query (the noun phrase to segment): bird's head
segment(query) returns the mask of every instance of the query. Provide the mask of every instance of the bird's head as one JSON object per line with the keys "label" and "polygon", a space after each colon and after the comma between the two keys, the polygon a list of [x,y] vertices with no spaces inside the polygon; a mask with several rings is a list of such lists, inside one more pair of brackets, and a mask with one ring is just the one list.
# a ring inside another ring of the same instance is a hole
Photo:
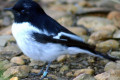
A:
{"label": "bird's head", "polygon": [[5,10],[9,10],[13,12],[15,19],[16,22],[20,22],[32,20],[32,17],[36,17],[34,16],[45,14],[44,10],[41,8],[39,4],[34,1],[30,0],[18,0],[18,1],[13,7],[9,8],[5,8]]}

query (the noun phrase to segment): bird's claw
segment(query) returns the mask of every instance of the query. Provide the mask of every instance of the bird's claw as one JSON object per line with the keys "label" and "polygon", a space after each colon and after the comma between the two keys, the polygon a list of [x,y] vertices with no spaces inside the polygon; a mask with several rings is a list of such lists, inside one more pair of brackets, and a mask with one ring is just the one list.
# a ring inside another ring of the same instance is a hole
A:
{"label": "bird's claw", "polygon": [[39,80],[42,80],[46,78],[50,79],[48,80],[53,80],[53,78],[51,77],[46,77],[48,76],[45,77],[41,76],[43,77]]}

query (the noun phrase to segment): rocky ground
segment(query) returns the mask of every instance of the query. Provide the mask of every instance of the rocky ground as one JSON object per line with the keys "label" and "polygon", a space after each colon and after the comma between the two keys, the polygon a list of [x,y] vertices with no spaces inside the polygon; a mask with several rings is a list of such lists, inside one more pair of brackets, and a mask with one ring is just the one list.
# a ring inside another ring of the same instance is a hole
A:
{"label": "rocky ground", "polygon": [[[117,58],[120,58],[120,12],[119,6],[120,8],[120,4],[119,0],[35,0],[40,3],[45,10],[47,14],[54,18],[55,19],[61,24],[73,32],[82,37],[85,41],[85,42],[96,46],[96,50],[106,54],[108,53],[110,55]],[[11,25],[13,21],[13,15],[9,12],[7,12],[3,11],[3,8],[8,7],[14,5],[15,1],[16,0],[1,0],[0,3],[0,80],[39,80],[41,76],[32,76],[28,74],[31,73],[38,73],[44,64],[43,62],[38,62],[31,59],[25,56],[18,47],[15,40],[12,35],[11,32]],[[75,55],[63,55],[59,57],[54,61],[50,67],[50,71],[47,77],[51,77],[53,79],[47,79],[47,78],[44,80],[120,80],[120,59],[116,62],[111,62],[105,59],[102,59],[88,55],[84,54],[79,54]]]}

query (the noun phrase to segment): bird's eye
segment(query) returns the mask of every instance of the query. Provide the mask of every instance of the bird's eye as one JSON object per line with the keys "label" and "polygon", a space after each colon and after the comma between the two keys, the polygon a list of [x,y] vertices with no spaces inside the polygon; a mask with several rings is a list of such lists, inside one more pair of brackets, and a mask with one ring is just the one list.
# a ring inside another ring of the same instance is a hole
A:
{"label": "bird's eye", "polygon": [[25,11],[26,10],[21,10],[21,13],[24,13]]}

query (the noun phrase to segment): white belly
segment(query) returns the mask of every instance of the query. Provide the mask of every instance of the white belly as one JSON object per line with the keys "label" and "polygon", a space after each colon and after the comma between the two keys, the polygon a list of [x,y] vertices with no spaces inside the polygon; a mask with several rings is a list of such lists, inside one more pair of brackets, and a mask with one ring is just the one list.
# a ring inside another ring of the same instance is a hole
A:
{"label": "white belly", "polygon": [[26,23],[19,24],[15,23],[13,24],[12,29],[12,33],[16,40],[19,47],[23,52],[26,55],[31,58],[35,60],[36,60],[40,61],[39,60],[47,62],[47,61],[51,61],[55,60],[58,56],[65,54],[70,54],[85,53],[92,54],[92,53],[86,50],[81,49],[76,47],[69,47],[63,46],[59,44],[49,43],[44,44],[36,41],[35,42],[34,38],[30,35],[34,32],[42,33],[43,35],[43,33],[47,35],[49,35],[46,31],[44,32],[41,31],[30,24],[26,22]]}
{"label": "white belly", "polygon": [[40,33],[42,32],[40,31],[36,28],[34,27],[29,27],[32,26],[28,23],[26,23],[18,24],[14,23],[12,27],[12,33],[16,40],[19,47],[23,52],[24,54],[31,58],[35,60],[48,61],[52,61],[54,60],[59,56],[63,54],[64,54],[68,53],[66,51],[66,47],[62,46],[63,45],[50,43],[45,44],[37,42],[31,37],[32,31]]}

